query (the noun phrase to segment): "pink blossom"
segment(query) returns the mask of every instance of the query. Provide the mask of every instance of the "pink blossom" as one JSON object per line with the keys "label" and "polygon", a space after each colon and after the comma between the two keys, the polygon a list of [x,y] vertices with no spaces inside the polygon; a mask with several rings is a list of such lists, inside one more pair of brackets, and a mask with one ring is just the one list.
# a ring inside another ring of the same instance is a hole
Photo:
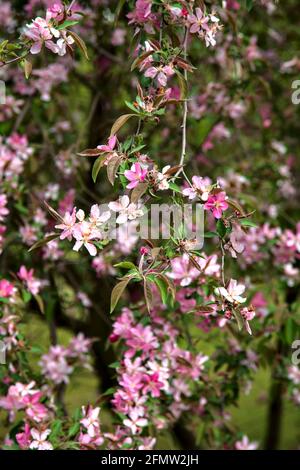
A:
{"label": "pink blossom", "polygon": [[24,36],[33,41],[33,45],[31,47],[30,52],[33,54],[38,54],[41,50],[43,44],[55,53],[57,52],[57,48],[55,44],[52,40],[53,36],[58,37],[60,36],[60,33],[49,25],[49,24],[44,18],[38,17],[27,25],[24,32]]}
{"label": "pink blossom", "polygon": [[7,202],[7,196],[4,194],[0,194],[0,222],[4,220],[7,215],[9,214],[9,211],[7,207],[6,208]]}
{"label": "pink blossom", "polygon": [[131,168],[131,170],[126,170],[124,173],[125,177],[131,182],[126,186],[128,189],[132,189],[136,187],[139,183],[144,181],[147,175],[147,169],[142,167],[139,163],[134,163]]}
{"label": "pink blossom", "polygon": [[92,438],[94,438],[99,432],[100,428],[99,415],[100,409],[99,407],[93,408],[90,406],[86,408],[82,406],[82,409],[83,417],[80,422],[85,428],[87,431],[88,435]]}
{"label": "pink blossom", "polygon": [[77,240],[73,248],[74,251],[78,251],[83,246],[85,247],[91,256],[96,256],[97,252],[96,246],[91,242],[96,239],[102,238],[102,233],[98,230],[93,228],[90,223],[84,221],[75,226],[73,232],[73,237]]}
{"label": "pink blossom", "polygon": [[19,270],[17,274],[20,279],[25,282],[26,285],[29,291],[34,295],[38,294],[40,290],[42,284],[40,280],[35,278],[34,275],[34,271],[33,269],[27,270],[25,266],[23,265],[22,265]]}
{"label": "pink blossom", "polygon": [[238,303],[238,304],[246,302],[246,298],[241,297],[241,294],[243,294],[245,290],[245,286],[241,284],[238,284],[237,280],[231,279],[227,288],[221,287],[215,289],[216,294],[217,294],[225,298],[228,302],[233,303]]}
{"label": "pink blossom", "polygon": [[180,285],[183,287],[187,286],[200,275],[199,271],[197,269],[191,262],[188,254],[186,253],[180,257],[174,258],[171,262],[171,272],[167,275],[173,279],[180,281]]}
{"label": "pink blossom", "polygon": [[150,393],[151,396],[156,398],[160,396],[161,392],[161,390],[164,386],[164,385],[160,380],[159,374],[160,373],[156,372],[154,373],[149,375],[145,374],[143,377],[143,380],[145,384],[143,388],[143,393]]}
{"label": "pink blossom", "polygon": [[44,404],[40,404],[40,400],[42,396],[42,392],[38,392],[34,394],[29,394],[24,397],[23,402],[26,408],[26,413],[29,418],[37,422],[39,422],[46,418],[48,415],[48,411]]}
{"label": "pink blossom", "polygon": [[300,384],[300,369],[295,365],[291,365],[293,366],[289,366],[287,370],[288,370],[288,378],[296,385]]}
{"label": "pink blossom", "polygon": [[143,215],[143,210],[139,209],[138,205],[134,203],[130,203],[130,199],[127,195],[123,195],[125,196],[120,197],[118,201],[110,202],[108,205],[109,209],[115,212],[120,212],[116,220],[117,223],[120,224],[127,222],[127,220],[133,220]]}
{"label": "pink blossom", "polygon": [[150,19],[151,15],[151,9],[152,5],[151,4],[151,0],[137,0],[135,3],[135,10],[126,16],[130,19],[129,24],[134,23],[138,23],[142,24],[146,22]]}
{"label": "pink blossom", "polygon": [[107,211],[101,212],[100,207],[99,205],[95,204],[91,207],[89,220],[92,225],[96,227],[100,226],[106,222],[110,219],[111,215],[110,211]]}
{"label": "pink blossom", "polygon": [[249,323],[249,321],[253,320],[255,316],[256,315],[254,310],[252,308],[244,307],[240,312],[244,320],[245,326],[247,331],[251,336],[252,334],[252,332]]}
{"label": "pink blossom", "polygon": [[244,435],[242,439],[242,440],[236,442],[235,445],[236,450],[256,450],[258,446],[258,443],[256,442],[250,442],[248,437]]}
{"label": "pink blossom", "polygon": [[169,65],[165,66],[156,67],[152,66],[147,69],[144,74],[145,76],[153,79],[156,78],[159,85],[165,87],[167,83],[168,78],[174,75],[174,68]]}
{"label": "pink blossom", "polygon": [[143,427],[147,426],[148,422],[148,420],[144,418],[139,416],[137,412],[134,410],[129,413],[129,419],[125,419],[123,422],[124,426],[125,426],[129,427],[133,435],[140,431],[140,428]]}
{"label": "pink blossom", "polygon": [[7,298],[12,297],[13,295],[16,291],[16,289],[13,284],[8,281],[5,279],[1,279],[0,282],[0,297]]}
{"label": "pink blossom", "polygon": [[190,187],[183,189],[183,194],[188,197],[192,200],[198,196],[200,197],[202,201],[207,201],[209,196],[209,193],[211,189],[211,181],[209,178],[205,178],[197,176],[193,176],[192,179],[192,183],[193,183],[192,187]]}
{"label": "pink blossom", "polygon": [[70,241],[72,238],[73,230],[76,223],[76,208],[74,207],[72,211],[72,213],[68,212],[66,212],[63,220],[63,223],[56,225],[55,228],[56,228],[63,231],[62,232],[60,236],[61,241],[62,240],[66,238]]}
{"label": "pink blossom", "polygon": [[202,10],[200,8],[196,8],[196,11],[195,9],[196,14],[194,15],[189,15],[188,17],[188,21],[190,25],[190,32],[193,33],[198,33],[201,29],[205,30],[209,30],[209,28],[207,24],[209,20],[209,18],[203,14]]}
{"label": "pink blossom", "polygon": [[39,431],[36,429],[31,429],[31,435],[33,439],[30,445],[30,449],[43,450],[53,450],[53,447],[51,443],[47,441],[48,436],[51,434],[51,430],[47,429],[43,431]]}
{"label": "pink blossom", "polygon": [[20,433],[16,434],[16,439],[21,449],[26,449],[28,448],[31,441],[31,437],[30,426],[27,422],[25,422],[24,429],[24,431]]}
{"label": "pink blossom", "polygon": [[30,246],[31,245],[37,241],[37,230],[35,227],[28,224],[25,225],[20,227],[19,231],[23,242]]}
{"label": "pink blossom", "polygon": [[176,299],[179,303],[181,312],[185,313],[190,311],[194,309],[195,308],[197,303],[196,300],[190,295],[193,293],[193,289],[183,288],[176,292]]}
{"label": "pink blossom", "polygon": [[88,353],[91,345],[92,344],[92,340],[87,338],[82,334],[84,333],[77,333],[79,334],[71,339],[68,349],[70,357],[71,356],[77,357],[82,355]]}
{"label": "pink blossom", "polygon": [[204,209],[209,210],[211,210],[213,214],[216,219],[220,219],[222,216],[222,212],[228,209],[228,204],[226,201],[227,197],[225,192],[222,191],[215,194],[211,195],[210,195],[207,201],[204,205]]}
{"label": "pink blossom", "polygon": [[113,31],[111,39],[111,44],[114,46],[119,46],[124,44],[126,35],[127,34],[125,29],[119,28],[117,28]]}
{"label": "pink blossom", "polygon": [[46,11],[46,21],[50,21],[52,19],[56,19],[54,20],[60,21],[63,19],[64,11],[64,10],[61,4],[57,3],[53,3],[55,4],[49,6]]}
{"label": "pink blossom", "polygon": [[117,137],[114,135],[112,135],[108,140],[108,144],[106,145],[101,145],[97,146],[97,148],[104,152],[112,152],[114,149],[117,143]]}
{"label": "pink blossom", "polygon": [[56,384],[67,383],[69,382],[69,377],[74,369],[68,362],[68,349],[64,348],[61,346],[51,346],[48,353],[42,356],[39,364],[41,367],[43,374],[50,380]]}

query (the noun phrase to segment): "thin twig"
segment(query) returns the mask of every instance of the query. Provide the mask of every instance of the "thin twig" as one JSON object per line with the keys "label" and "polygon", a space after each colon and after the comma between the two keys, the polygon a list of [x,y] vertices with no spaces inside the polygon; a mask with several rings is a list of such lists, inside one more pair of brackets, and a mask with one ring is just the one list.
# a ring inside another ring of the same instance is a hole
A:
{"label": "thin twig", "polygon": [[222,239],[220,243],[222,255],[221,264],[221,269],[222,281],[224,288],[225,286],[225,253],[223,244]]}
{"label": "thin twig", "polygon": [[[176,178],[182,171],[182,169],[184,162],[186,154],[187,134],[187,124],[188,106],[187,99],[185,99],[183,105],[183,118],[181,127],[182,129],[182,145],[180,161],[179,163],[180,167],[175,175]],[[188,28],[185,28],[185,32],[183,46],[183,55],[185,61],[187,58],[187,54],[188,32]],[[187,84],[188,74],[186,68],[184,71],[184,78]]]}
{"label": "thin twig", "polygon": [[29,109],[31,101],[30,97],[26,102],[21,112],[18,116],[15,122],[13,129],[13,133],[17,132],[27,113]]}
{"label": "thin twig", "polygon": [[67,12],[68,14],[71,10],[76,0],[72,0],[67,10]]}

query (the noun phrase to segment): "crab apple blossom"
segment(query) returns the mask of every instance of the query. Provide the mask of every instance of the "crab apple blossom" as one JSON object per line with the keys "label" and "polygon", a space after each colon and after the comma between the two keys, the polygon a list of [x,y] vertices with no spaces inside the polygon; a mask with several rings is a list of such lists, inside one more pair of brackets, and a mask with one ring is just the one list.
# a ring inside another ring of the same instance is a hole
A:
{"label": "crab apple blossom", "polygon": [[108,207],[114,212],[120,213],[115,221],[119,224],[123,224],[129,220],[134,220],[139,217],[143,216],[143,210],[139,208],[136,203],[131,203],[129,198],[127,195],[120,197],[118,201],[108,203]]}
{"label": "crab apple blossom", "polygon": [[207,201],[209,197],[209,195],[211,188],[211,181],[209,178],[205,178],[197,176],[193,176],[192,179],[192,187],[190,187],[183,189],[183,194],[188,197],[192,200],[199,196],[202,201]]}
{"label": "crab apple blossom", "polygon": [[204,209],[206,210],[210,210],[216,219],[220,219],[222,216],[223,212],[227,210],[229,206],[227,202],[226,201],[228,197],[227,197],[225,192],[221,191],[214,194],[209,195],[204,205]]}
{"label": "crab apple blossom", "polygon": [[167,83],[168,78],[174,75],[174,71],[172,67],[169,65],[160,67],[155,67],[153,66],[148,68],[144,73],[145,77],[155,79],[157,80],[158,85],[165,87]]}
{"label": "crab apple blossom", "polygon": [[30,449],[45,450],[53,450],[53,448],[52,444],[48,441],[47,440],[48,436],[51,434],[51,430],[47,429],[41,432],[35,429],[31,429],[30,433],[31,433],[32,440],[29,446]]}
{"label": "crab apple blossom", "polygon": [[41,288],[42,284],[42,282],[38,279],[34,277],[34,271],[33,269],[27,270],[25,266],[21,266],[18,273],[17,273],[19,278],[24,282],[30,292],[34,295],[38,294]]}
{"label": "crab apple blossom", "polygon": [[230,303],[235,303],[240,304],[246,302],[246,298],[241,296],[245,290],[245,286],[241,284],[240,283],[239,285],[237,280],[231,279],[227,287],[228,288],[223,287],[219,287],[215,289],[216,294],[220,295],[221,296]]}
{"label": "crab apple blossom", "polygon": [[241,440],[236,442],[235,445],[236,450],[256,450],[258,446],[259,445],[255,442],[250,442],[248,437],[244,435]]}
{"label": "crab apple blossom", "polygon": [[132,189],[136,187],[139,183],[144,181],[147,175],[147,169],[142,167],[139,163],[134,163],[131,168],[131,170],[127,170],[124,172],[124,176],[126,177],[129,182],[130,183],[126,186],[128,189]]}

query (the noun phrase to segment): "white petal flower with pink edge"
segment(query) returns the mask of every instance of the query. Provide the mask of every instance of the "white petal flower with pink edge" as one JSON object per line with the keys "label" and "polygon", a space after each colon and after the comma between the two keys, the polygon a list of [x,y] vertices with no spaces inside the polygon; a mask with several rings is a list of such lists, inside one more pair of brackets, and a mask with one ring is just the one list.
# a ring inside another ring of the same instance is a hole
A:
{"label": "white petal flower with pink edge", "polygon": [[30,445],[30,449],[43,450],[53,450],[53,447],[51,443],[47,441],[47,437],[50,435],[51,431],[52,430],[48,429],[44,431],[39,431],[35,429],[31,429],[31,435],[33,439],[33,440]]}
{"label": "white petal flower with pink edge", "polygon": [[227,288],[223,287],[216,288],[215,291],[216,294],[221,296],[225,298],[228,302],[233,303],[238,303],[238,304],[246,302],[247,298],[241,297],[241,294],[243,294],[245,290],[245,286],[241,284],[238,284],[236,280],[232,279],[231,279]]}

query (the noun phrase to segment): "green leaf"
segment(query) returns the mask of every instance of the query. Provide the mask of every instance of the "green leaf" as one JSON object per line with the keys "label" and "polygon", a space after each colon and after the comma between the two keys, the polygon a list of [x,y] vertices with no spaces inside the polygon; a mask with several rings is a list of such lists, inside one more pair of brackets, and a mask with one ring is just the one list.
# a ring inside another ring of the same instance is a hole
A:
{"label": "green leaf", "polygon": [[253,0],[245,0],[245,4],[248,11],[250,12],[252,10],[253,6]]}
{"label": "green leaf", "polygon": [[207,116],[203,118],[202,118],[199,123],[198,128],[196,140],[197,141],[197,145],[201,146],[216,123],[217,120],[215,116]]}
{"label": "green leaf", "polygon": [[104,160],[102,156],[99,156],[94,163],[92,170],[92,178],[94,183],[96,183],[97,177],[99,173],[100,170],[104,164]]}
{"label": "green leaf", "polygon": [[114,387],[110,387],[110,388],[105,391],[105,392],[100,395],[102,396],[107,396],[112,395],[116,392],[116,388]]}
{"label": "green leaf", "polygon": [[239,221],[241,226],[248,227],[252,227],[256,228],[259,227],[255,223],[248,219],[240,219]]}
{"label": "green leaf", "polygon": [[118,263],[113,266],[116,267],[127,269],[129,270],[133,269],[135,270],[138,268],[134,265],[135,264],[129,261],[125,261]]}
{"label": "green leaf", "polygon": [[44,303],[42,298],[39,294],[35,294],[34,297],[39,307],[41,313],[44,314],[45,314],[45,312]]}
{"label": "green leaf", "polygon": [[141,182],[132,190],[131,195],[131,202],[134,203],[135,203],[144,195],[148,188],[148,183],[146,182]]}
{"label": "green leaf", "polygon": [[75,33],[73,31],[69,31],[68,29],[68,34],[70,34],[73,38],[75,42],[80,49],[83,53],[86,59],[89,60],[89,58],[87,48],[84,41]]}
{"label": "green leaf", "polygon": [[285,324],[284,333],[284,335],[286,343],[290,345],[296,337],[298,329],[299,328],[297,324],[292,318],[288,318]]}
{"label": "green leaf", "polygon": [[79,153],[77,153],[78,156],[89,157],[96,157],[100,155],[101,155],[101,150],[96,148],[97,149],[86,149]]}
{"label": "green leaf", "polygon": [[150,315],[152,308],[153,300],[153,296],[150,283],[145,277],[144,282],[144,294],[146,302],[147,309]]}
{"label": "green leaf", "polygon": [[130,150],[130,152],[128,152],[128,156],[129,156],[140,151],[141,150],[147,146],[144,144],[142,144],[138,146],[133,148],[133,149]]}
{"label": "green leaf", "polygon": [[51,428],[51,438],[54,438],[58,436],[62,431],[62,421],[60,420],[55,420],[52,425]]}
{"label": "green leaf", "polygon": [[163,305],[167,305],[168,301],[168,295],[169,295],[168,291],[168,287],[164,280],[158,277],[157,276],[154,280],[155,283],[159,289]]}
{"label": "green leaf", "polygon": [[61,30],[75,25],[79,23],[79,21],[73,20],[67,20],[63,22],[63,23],[56,27],[57,30]]}
{"label": "green leaf", "polygon": [[171,182],[170,181],[169,186],[173,191],[177,193],[182,194],[182,192],[180,188],[176,183]]}
{"label": "green leaf", "polygon": [[125,115],[121,115],[114,123],[111,129],[110,136],[116,135],[119,130],[125,125],[127,121],[133,117],[139,118],[138,114],[123,114]]}
{"label": "green leaf", "polygon": [[33,245],[29,248],[28,252],[30,252],[45,245],[51,241],[55,239],[59,238],[60,234],[53,234],[51,235],[50,235],[41,240],[38,241]]}
{"label": "green leaf", "polygon": [[143,53],[137,57],[136,58],[133,62],[131,66],[131,72],[144,60],[149,56],[153,54],[153,51],[151,50]]}
{"label": "green leaf", "polygon": [[80,423],[76,422],[78,423],[74,423],[70,428],[68,433],[68,437],[69,439],[76,436],[79,433],[80,429]]}
{"label": "green leaf", "polygon": [[206,232],[204,234],[204,238],[213,238],[219,235],[218,234],[218,233],[211,231]]}
{"label": "green leaf", "polygon": [[127,286],[131,279],[132,278],[128,277],[119,282],[113,289],[111,295],[111,303],[110,312],[111,314],[114,310],[119,300]]}
{"label": "green leaf", "polygon": [[28,303],[31,299],[32,296],[30,292],[25,290],[22,291],[22,296],[25,303]]}
{"label": "green leaf", "polygon": [[32,64],[29,60],[25,58],[24,61],[24,71],[25,77],[27,80],[30,76],[32,71]]}
{"label": "green leaf", "polygon": [[122,160],[122,156],[118,155],[116,155],[110,159],[108,164],[107,167],[107,175],[108,179],[112,186],[114,185],[114,183],[118,169],[120,165]]}
{"label": "green leaf", "polygon": [[30,349],[30,353],[35,354],[41,354],[43,353],[43,349],[39,346],[32,346]]}
{"label": "green leaf", "polygon": [[114,24],[115,27],[116,25],[119,17],[124,5],[126,1],[127,0],[119,0],[115,13]]}
{"label": "green leaf", "polygon": [[27,208],[20,203],[16,203],[15,205],[14,203],[14,207],[21,213],[25,215],[28,215],[28,208]]}
{"label": "green leaf", "polygon": [[223,239],[226,234],[227,230],[225,225],[222,219],[219,219],[216,224],[216,230],[219,236],[219,237]]}
{"label": "green leaf", "polygon": [[137,111],[137,109],[134,105],[134,104],[127,101],[125,101],[126,106],[130,109],[136,113]]}
{"label": "green leaf", "polygon": [[180,91],[181,92],[180,97],[183,101],[184,100],[187,98],[188,92],[188,87],[187,82],[185,78],[182,73],[180,73],[177,69],[175,72],[178,78]]}
{"label": "green leaf", "polygon": [[239,330],[241,331],[243,327],[244,323],[243,324],[243,319],[239,311],[233,309],[232,312],[237,322]]}

